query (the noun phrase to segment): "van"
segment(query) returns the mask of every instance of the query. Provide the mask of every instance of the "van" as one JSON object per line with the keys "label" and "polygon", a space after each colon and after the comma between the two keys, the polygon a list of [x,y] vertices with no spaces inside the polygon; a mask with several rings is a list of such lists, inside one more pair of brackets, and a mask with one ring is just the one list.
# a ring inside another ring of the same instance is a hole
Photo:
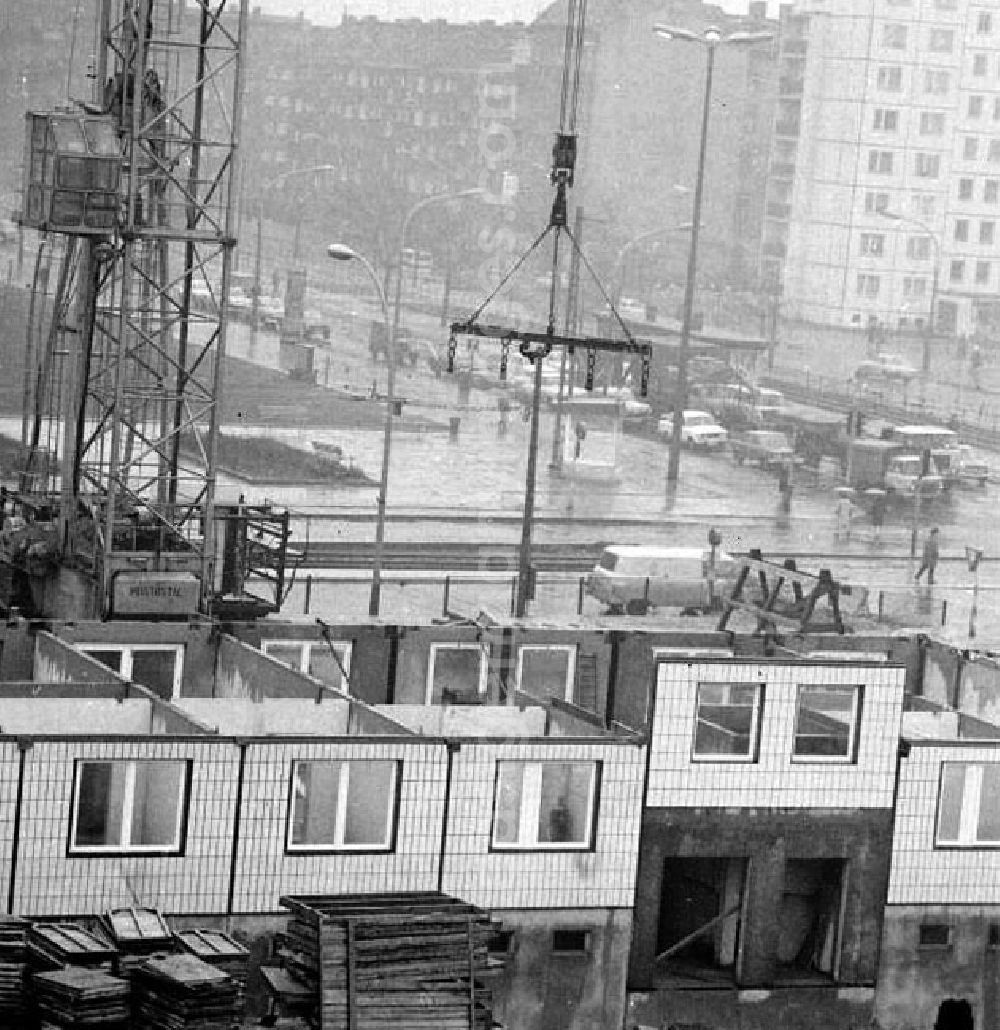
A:
{"label": "van", "polygon": [[726,552],[716,551],[713,573],[711,548],[705,547],[623,546],[605,547],[597,564],[585,579],[585,593],[606,604],[611,614],[644,615],[649,607],[673,607],[682,609],[709,610],[716,606],[720,597],[730,592],[739,572],[740,563]]}

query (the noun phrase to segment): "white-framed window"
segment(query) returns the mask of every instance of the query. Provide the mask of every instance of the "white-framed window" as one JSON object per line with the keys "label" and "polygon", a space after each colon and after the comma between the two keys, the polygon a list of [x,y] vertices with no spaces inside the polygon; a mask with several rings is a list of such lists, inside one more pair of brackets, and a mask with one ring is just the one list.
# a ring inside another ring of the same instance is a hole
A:
{"label": "white-framed window", "polygon": [[880,277],[877,275],[866,274],[862,273],[857,276],[857,292],[859,296],[870,298],[877,298],[880,288]]}
{"label": "white-framed window", "polygon": [[988,285],[990,280],[991,264],[989,261],[977,261],[975,269],[975,283],[978,285]]}
{"label": "white-framed window", "polygon": [[958,283],[963,281],[965,273],[965,264],[964,260],[952,260],[950,263],[949,277],[950,281]]}
{"label": "white-framed window", "polygon": [[497,761],[491,846],[497,850],[586,850],[592,847],[600,766],[599,762],[524,761]]}
{"label": "white-framed window", "polygon": [[889,194],[885,192],[868,191],[865,195],[865,209],[866,213],[879,213],[887,211],[889,207]]}
{"label": "white-framed window", "polygon": [[911,297],[923,297],[926,293],[926,280],[921,277],[903,277],[903,290],[904,296]]}
{"label": "white-framed window", "polygon": [[696,719],[692,752],[692,759],[696,761],[721,761],[752,762],[757,760],[761,710],[763,699],[763,686],[755,683],[698,683],[696,699]]}
{"label": "white-framed window", "polygon": [[919,128],[919,134],[937,136],[944,134],[945,124],[945,116],[943,112],[935,111],[924,111],[920,113]]}
{"label": "white-framed window", "polygon": [[575,645],[532,645],[519,645],[517,656],[516,679],[517,689],[540,698],[557,698],[567,701],[573,701],[577,651]]}
{"label": "white-framed window", "polygon": [[940,155],[936,154],[918,152],[914,156],[914,170],[916,177],[935,178],[939,177],[940,161]]}
{"label": "white-framed window", "polygon": [[391,760],[350,759],[325,761],[294,761],[292,767],[286,846],[287,852],[373,851],[390,852],[394,846],[400,762]]}
{"label": "white-framed window", "polygon": [[179,854],[183,851],[190,766],[189,761],[163,760],[100,760],[80,759],[75,764],[69,854]]}
{"label": "white-framed window", "polygon": [[928,260],[931,255],[931,238],[926,236],[912,236],[907,239],[907,257],[912,260]]}
{"label": "white-framed window", "polygon": [[893,170],[893,152],[889,151],[875,150],[870,150],[868,156],[868,171],[872,173],[881,174],[891,174]]}
{"label": "white-framed window", "polygon": [[880,233],[860,233],[860,255],[865,256],[882,257],[884,253],[885,235]]}
{"label": "white-framed window", "polygon": [[992,31],[992,14],[989,12],[979,12],[977,16],[977,34],[990,34]]}
{"label": "white-framed window", "polygon": [[902,23],[888,23],[883,26],[883,32],[882,45],[888,48],[899,49],[905,49],[907,42],[907,26]]}
{"label": "white-framed window", "polygon": [[947,94],[950,86],[950,77],[947,71],[932,69],[927,69],[924,75],[924,92],[933,95],[942,95]]}
{"label": "white-framed window", "polygon": [[352,646],[350,641],[336,640],[328,642],[324,640],[269,639],[262,641],[262,652],[294,670],[304,673],[328,685],[345,691],[349,691],[349,684],[343,677],[350,677]]}
{"label": "white-framed window", "polygon": [[474,642],[434,642],[430,644],[425,700],[425,704],[483,704],[487,693],[488,675],[488,650],[485,645]]}
{"label": "white-framed window", "polygon": [[898,65],[885,65],[879,67],[877,73],[877,85],[879,89],[889,92],[899,92],[902,87],[902,68]]}
{"label": "white-framed window", "polygon": [[973,199],[974,189],[974,180],[971,178],[960,178],[958,182],[958,200],[969,200]]}
{"label": "white-framed window", "polygon": [[988,58],[986,53],[976,53],[973,56],[972,75],[977,76],[983,76],[987,74]]}
{"label": "white-framed window", "polygon": [[987,158],[992,163],[1000,163],[1000,139],[993,139],[989,141],[987,152]]}
{"label": "white-framed window", "polygon": [[929,51],[939,53],[952,53],[954,46],[954,31],[950,29],[938,28],[931,28],[929,36]]}
{"label": "white-framed window", "polygon": [[849,762],[855,759],[862,690],[860,686],[798,685],[793,750],[793,760]]}
{"label": "white-framed window", "polygon": [[894,109],[876,108],[874,112],[873,121],[873,129],[877,131],[894,132],[898,129],[899,111]]}
{"label": "white-framed window", "polygon": [[982,116],[983,106],[984,97],[981,95],[971,95],[968,99],[967,115],[971,119],[976,119]]}
{"label": "white-framed window", "polygon": [[978,153],[978,137],[972,136],[964,137],[963,146],[963,160],[975,160]]}
{"label": "white-framed window", "polygon": [[941,768],[935,838],[936,845],[965,847],[1000,846],[1000,764],[983,764],[956,762],[943,762]]}
{"label": "white-framed window", "polygon": [[991,220],[984,220],[980,222],[979,231],[979,244],[993,245],[995,237],[995,222]]}
{"label": "white-framed window", "polygon": [[983,199],[985,203],[997,203],[1000,196],[1000,180],[994,179],[988,179],[984,180]]}
{"label": "white-framed window", "polygon": [[968,219],[957,219],[954,226],[954,239],[958,242],[967,242],[969,235],[969,223]]}
{"label": "white-framed window", "polygon": [[184,644],[119,644],[103,643],[80,643],[75,646],[82,651],[131,681],[146,687],[165,700],[180,697],[183,675]]}

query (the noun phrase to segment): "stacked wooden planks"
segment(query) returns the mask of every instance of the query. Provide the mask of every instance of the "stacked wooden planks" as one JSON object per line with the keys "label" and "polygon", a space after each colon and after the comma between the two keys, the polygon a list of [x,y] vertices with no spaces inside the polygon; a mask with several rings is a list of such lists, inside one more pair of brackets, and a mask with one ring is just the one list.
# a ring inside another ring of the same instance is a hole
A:
{"label": "stacked wooden planks", "polygon": [[491,1030],[493,1024],[490,993],[477,979],[489,966],[488,943],[498,929],[485,912],[439,892],[405,894],[284,897],[279,902],[293,913],[282,957],[288,971],[305,982],[315,993],[317,1022],[321,1030]]}
{"label": "stacked wooden planks", "polygon": [[60,1030],[66,1028],[100,1027],[117,1030],[125,1030],[129,1016],[129,984],[97,969],[75,966],[68,966],[59,970],[35,973],[33,977],[34,994],[41,1030]]}
{"label": "stacked wooden planks", "polygon": [[135,971],[133,979],[133,1030],[229,1030],[240,1021],[243,1002],[241,991],[233,978],[191,954],[178,954],[149,959]]}
{"label": "stacked wooden planks", "polygon": [[25,976],[27,968],[27,949],[26,936],[29,924],[26,920],[12,916],[0,917],[0,1025],[17,1025],[22,1017],[25,1001],[24,994]]}
{"label": "stacked wooden planks", "polygon": [[78,925],[69,923],[32,923],[26,935],[27,952],[30,964],[37,970],[53,970],[69,965],[104,969],[110,972],[117,957],[117,952],[113,944]]}

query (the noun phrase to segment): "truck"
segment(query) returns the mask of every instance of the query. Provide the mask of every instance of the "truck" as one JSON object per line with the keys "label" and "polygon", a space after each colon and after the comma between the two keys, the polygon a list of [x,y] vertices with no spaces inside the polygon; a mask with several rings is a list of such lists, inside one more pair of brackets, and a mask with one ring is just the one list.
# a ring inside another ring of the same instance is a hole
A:
{"label": "truck", "polygon": [[848,460],[848,484],[858,490],[881,489],[892,495],[903,497],[913,497],[919,492],[921,497],[938,495],[943,487],[943,480],[932,461],[919,454],[914,454],[894,440],[857,438],[850,441]]}

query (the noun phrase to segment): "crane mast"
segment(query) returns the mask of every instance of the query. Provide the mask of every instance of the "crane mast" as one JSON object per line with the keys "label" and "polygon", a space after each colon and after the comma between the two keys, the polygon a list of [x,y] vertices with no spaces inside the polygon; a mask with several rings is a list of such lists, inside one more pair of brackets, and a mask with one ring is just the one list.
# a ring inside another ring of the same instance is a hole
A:
{"label": "crane mast", "polygon": [[[66,112],[28,114],[23,224],[39,229],[61,256],[52,320],[28,370],[33,409],[28,467],[21,483],[23,495],[58,526],[59,571],[85,582],[93,614],[105,617],[126,613],[130,597],[174,597],[178,605],[209,613],[219,591],[217,559],[224,549],[215,518],[216,460],[227,324],[226,309],[235,236],[243,57],[248,0],[100,0],[96,96]],[[214,302],[191,307],[195,289]]]}

